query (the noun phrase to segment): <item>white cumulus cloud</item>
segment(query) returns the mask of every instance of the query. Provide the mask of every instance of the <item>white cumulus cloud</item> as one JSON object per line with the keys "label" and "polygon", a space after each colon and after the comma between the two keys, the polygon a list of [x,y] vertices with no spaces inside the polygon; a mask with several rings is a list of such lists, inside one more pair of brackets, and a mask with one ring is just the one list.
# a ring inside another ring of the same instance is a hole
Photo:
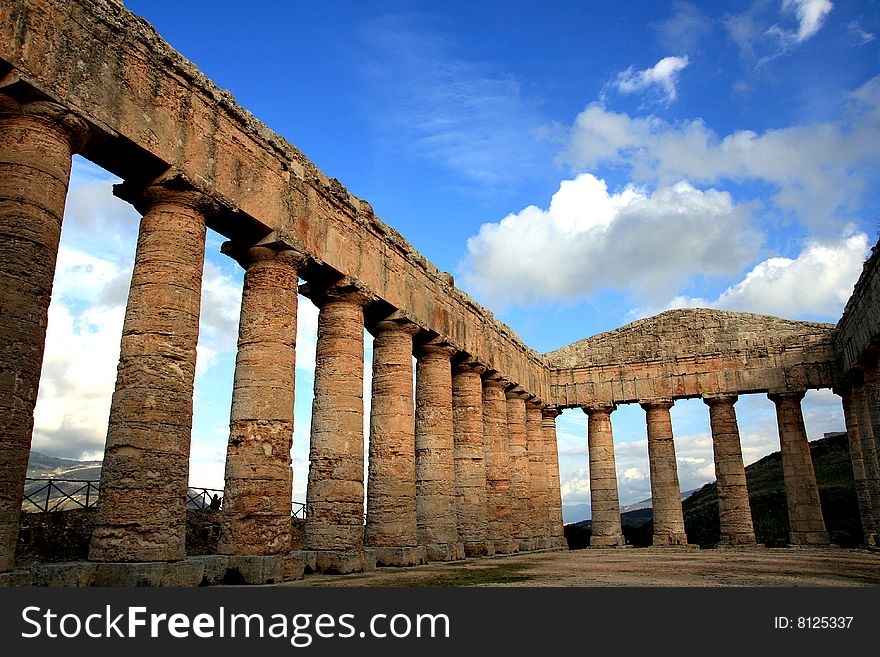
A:
{"label": "white cumulus cloud", "polygon": [[783,0],[782,7],[783,11],[794,12],[798,22],[797,32],[789,33],[779,28],[775,30],[782,38],[789,39],[799,43],[811,38],[820,30],[827,16],[833,8],[833,3],[829,0]]}
{"label": "white cumulus cloud", "polygon": [[669,56],[660,60],[652,67],[638,71],[632,66],[618,74],[614,86],[620,92],[626,94],[656,90],[660,91],[663,100],[668,103],[676,100],[678,75],[689,63],[689,58],[685,56]]}
{"label": "white cumulus cloud", "polygon": [[749,210],[735,204],[729,194],[712,189],[703,191],[686,182],[661,187],[652,193],[630,186],[618,192],[609,192],[605,182],[590,174],[583,174],[572,180],[563,181],[546,209],[530,206],[497,222],[482,225],[477,235],[467,241],[468,252],[462,267],[467,284],[485,298],[497,303],[526,302],[540,298],[570,299],[588,295],[607,287],[628,291],[638,298],[654,298],[666,291],[676,290],[696,272],[706,275],[728,275],[738,272],[754,255],[758,239],[749,226]]}

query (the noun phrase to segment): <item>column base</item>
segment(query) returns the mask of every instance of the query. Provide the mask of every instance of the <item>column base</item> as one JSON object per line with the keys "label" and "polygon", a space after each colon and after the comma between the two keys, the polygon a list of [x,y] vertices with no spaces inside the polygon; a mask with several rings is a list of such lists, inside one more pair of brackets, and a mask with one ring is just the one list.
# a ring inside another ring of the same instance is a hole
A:
{"label": "column base", "polygon": [[568,542],[566,538],[562,536],[555,537],[549,537],[549,545],[548,549],[558,551],[565,551],[569,550]]}
{"label": "column base", "polygon": [[790,543],[793,545],[826,545],[830,544],[829,534],[825,531],[790,531]]}
{"label": "column base", "polygon": [[512,554],[519,551],[519,547],[518,542],[512,539],[500,539],[491,541],[493,545],[495,555],[496,554]]}
{"label": "column base", "polygon": [[754,533],[743,533],[741,534],[733,534],[723,535],[719,544],[719,546],[750,546],[756,544],[756,539]]}
{"label": "column base", "polygon": [[374,560],[377,567],[386,566],[398,566],[407,567],[419,565],[427,563],[428,559],[427,552],[425,546],[417,546],[413,547],[369,547],[364,549],[369,559]]}
{"label": "column base", "polygon": [[429,544],[425,546],[427,554],[428,561],[450,561],[463,560],[465,557],[465,549],[463,543],[446,543],[442,544]]}
{"label": "column base", "polygon": [[541,551],[549,549],[550,539],[546,537],[537,537],[533,539],[535,544],[535,550],[541,550]]}
{"label": "column base", "polygon": [[495,554],[494,544],[489,541],[479,541],[475,542],[465,542],[464,545],[465,556],[468,558],[472,558],[489,557]]}
{"label": "column base", "polygon": [[688,546],[687,536],[683,533],[665,533],[661,534],[653,534],[652,546],[657,547],[684,546]]}
{"label": "column base", "polygon": [[361,572],[367,570],[367,558],[364,550],[310,550],[309,563],[312,572],[327,574],[347,574]]}
{"label": "column base", "polygon": [[590,539],[589,546],[591,548],[600,548],[625,547],[625,537],[620,533],[619,535],[592,535]]}
{"label": "column base", "polygon": [[531,538],[521,538],[517,540],[518,546],[520,552],[525,552],[534,551],[536,548],[536,543],[535,539]]}

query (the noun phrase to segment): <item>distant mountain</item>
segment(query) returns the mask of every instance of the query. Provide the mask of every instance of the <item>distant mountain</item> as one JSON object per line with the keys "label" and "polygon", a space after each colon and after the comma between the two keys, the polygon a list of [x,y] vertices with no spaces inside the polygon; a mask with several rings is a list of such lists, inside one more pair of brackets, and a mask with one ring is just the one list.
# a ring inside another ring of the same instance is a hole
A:
{"label": "distant mountain", "polygon": [[[631,511],[635,511],[647,509],[652,509],[652,498],[648,498],[628,505],[621,506],[621,513],[626,513]],[[680,494],[682,502],[683,501],[688,498],[699,489],[692,489],[687,491],[682,491]]]}
{"label": "distant mountain", "polygon": [[562,506],[563,520],[564,524],[575,523],[591,519],[591,506],[588,504],[577,504],[577,505]]}
{"label": "distant mountain", "polygon": [[31,450],[28,463],[27,477],[42,479],[48,478],[57,479],[99,480],[102,461],[82,461],[48,456]]}

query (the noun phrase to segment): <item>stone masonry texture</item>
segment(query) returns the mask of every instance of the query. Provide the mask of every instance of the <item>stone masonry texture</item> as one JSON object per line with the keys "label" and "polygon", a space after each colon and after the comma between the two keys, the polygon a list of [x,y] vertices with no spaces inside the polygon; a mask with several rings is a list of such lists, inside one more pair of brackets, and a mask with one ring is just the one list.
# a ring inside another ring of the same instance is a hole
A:
{"label": "stone masonry texture", "polygon": [[436,341],[421,346],[416,350],[415,433],[417,534],[418,544],[426,546],[429,559],[443,561],[464,558],[464,550],[458,539],[456,516],[456,492],[454,474],[453,408],[451,358],[454,352],[450,347]]}
{"label": "stone masonry texture", "polygon": [[755,538],[739,432],[734,406],[736,396],[723,396],[703,399],[709,407],[710,423],[712,437],[720,520],[721,544],[755,544]]}
{"label": "stone masonry texture", "polygon": [[529,457],[527,451],[526,422],[526,405],[527,394],[515,388],[506,392],[506,408],[509,466],[510,477],[508,503],[511,508],[511,537],[518,541],[520,550],[533,550],[531,522],[529,510],[530,485],[529,476]]}
{"label": "stone masonry texture", "polygon": [[532,538],[536,541],[535,548],[542,549],[548,547],[548,540],[550,533],[549,508],[549,493],[547,477],[547,457],[542,426],[542,404],[536,401],[528,401],[526,405],[526,425],[527,451],[529,462],[529,518]]}
{"label": "stone masonry texture", "polygon": [[0,92],[0,340],[0,504],[0,573],[12,565],[19,527],[19,517],[33,424],[33,411],[37,396],[46,333],[47,317],[73,152],[81,148],[86,136],[86,125],[57,105],[44,102],[21,102]]}
{"label": "stone masonry texture", "polygon": [[364,366],[364,298],[358,293],[343,286],[335,286],[319,292],[315,300],[319,307],[314,386],[310,438],[310,457],[305,534],[305,548],[312,550],[363,550],[364,532],[363,516],[364,502],[364,411],[363,388]]}
{"label": "stone masonry texture", "polygon": [[560,547],[567,546],[563,533],[564,531],[557,443],[556,432],[556,417],[561,413],[557,407],[545,407],[542,412],[542,428],[544,435],[547,456],[549,524],[551,547]]}
{"label": "stone masonry texture", "polygon": [[873,502],[866,469],[862,444],[861,430],[855,398],[851,390],[841,391],[848,440],[852,465],[855,489],[865,544],[869,545],[876,544],[878,532]]}
{"label": "stone masonry texture", "polygon": [[483,379],[483,419],[488,505],[488,524],[487,537],[493,544],[496,553],[508,553],[518,550],[518,544],[513,541],[513,533],[511,505],[509,441],[507,425],[507,407],[504,389],[507,384],[504,380],[488,377]]}
{"label": "stone masonry texture", "polygon": [[681,501],[670,412],[672,401],[654,401],[641,403],[646,412],[649,459],[654,525],[653,546],[687,545]]}
{"label": "stone masonry texture", "polygon": [[784,481],[790,525],[790,542],[795,545],[810,544],[825,544],[829,542],[822,513],[814,471],[800,404],[805,393],[801,391],[768,395],[776,406],[778,427],[780,440]]}
{"label": "stone masonry texture", "polygon": [[189,453],[205,236],[205,200],[201,194],[154,185],[146,189],[145,202],[148,207],[141,221],[136,255],[124,321],[116,386],[112,399],[101,479],[97,524],[91,542],[89,558],[96,561],[174,561],[185,557],[185,499],[188,483]]}
{"label": "stone masonry texture", "polygon": [[616,468],[615,463],[612,424],[610,417],[616,406],[610,404],[585,407],[584,411],[588,416],[588,441],[592,522],[591,547],[602,547],[621,546],[625,543],[621,528],[620,509]]}
{"label": "stone masonry texture", "polygon": [[459,538],[464,544],[466,556],[490,556],[495,550],[490,551],[487,540],[488,512],[488,497],[483,427],[482,376],[486,369],[477,363],[467,361],[456,364],[452,378],[454,445],[454,474],[455,480],[457,529]]}
{"label": "stone masonry texture", "polygon": [[226,464],[224,498],[219,553],[233,555],[266,555],[286,553],[290,548],[290,503],[292,492],[292,473],[290,455],[294,427],[295,349],[298,270],[306,263],[301,255],[289,250],[261,246],[249,249],[238,259],[246,270],[243,287]]}
{"label": "stone masonry texture", "polygon": [[410,324],[387,321],[377,325],[374,330],[372,390],[372,400],[370,420],[369,467],[367,506],[366,543],[372,547],[417,547],[413,379],[412,370],[413,336],[417,329]]}

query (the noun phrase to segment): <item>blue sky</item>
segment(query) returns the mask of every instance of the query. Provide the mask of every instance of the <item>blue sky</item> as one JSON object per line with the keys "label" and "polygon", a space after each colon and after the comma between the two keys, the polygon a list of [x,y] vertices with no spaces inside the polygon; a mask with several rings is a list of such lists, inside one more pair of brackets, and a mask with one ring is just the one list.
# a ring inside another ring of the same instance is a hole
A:
{"label": "blue sky", "polygon": [[[154,24],[161,35],[250,111],[375,208],[377,214],[538,351],[544,352],[674,306],[707,306],[819,321],[836,321],[878,231],[880,131],[880,3],[776,0],[735,3],[639,2],[175,2],[127,0],[125,5]],[[34,440],[35,449],[69,456],[96,455],[102,445],[138,221],[132,209],[109,196],[109,176],[78,158],[66,215]],[[219,254],[220,235],[209,235],[193,439],[192,484],[221,486],[241,277],[239,267]],[[698,402],[678,402],[672,412],[683,489],[713,480],[707,408]],[[622,503],[650,495],[642,409],[628,406],[613,415]],[[314,309],[301,300],[294,463],[295,498],[304,498],[315,319]],[[586,417],[573,409],[559,418],[561,473],[566,504],[588,500]],[[778,449],[772,404],[764,396],[748,396],[737,403],[747,463]],[[810,392],[803,406],[811,438],[843,427],[839,400],[827,391]]]}

